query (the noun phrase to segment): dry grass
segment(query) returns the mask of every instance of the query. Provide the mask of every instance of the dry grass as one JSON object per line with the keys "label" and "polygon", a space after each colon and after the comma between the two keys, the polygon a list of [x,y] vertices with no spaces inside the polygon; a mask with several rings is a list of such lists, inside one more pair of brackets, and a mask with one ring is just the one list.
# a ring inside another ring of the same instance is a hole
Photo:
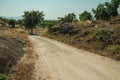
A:
{"label": "dry grass", "polygon": [[14,66],[12,70],[13,70],[12,74],[10,74],[8,80],[34,80],[34,74],[33,76],[34,69],[34,65],[35,55],[33,53],[32,49],[28,47],[26,48],[26,52],[27,52],[24,56],[16,66]]}
{"label": "dry grass", "polygon": [[19,28],[10,28],[4,27],[0,27],[0,36],[14,38],[22,38],[27,39],[28,33],[26,30]]}
{"label": "dry grass", "polygon": [[35,55],[33,54],[32,45],[30,41],[29,41],[27,36],[29,35],[27,31],[23,29],[19,28],[14,28],[0,27],[0,36],[5,37],[13,38],[17,38],[18,40],[18,38],[26,40],[26,42],[23,48],[24,48],[25,52],[24,56],[23,56],[19,62],[13,67],[12,68],[12,72],[8,75],[8,79],[6,80],[34,80],[33,72],[34,70],[34,63]]}

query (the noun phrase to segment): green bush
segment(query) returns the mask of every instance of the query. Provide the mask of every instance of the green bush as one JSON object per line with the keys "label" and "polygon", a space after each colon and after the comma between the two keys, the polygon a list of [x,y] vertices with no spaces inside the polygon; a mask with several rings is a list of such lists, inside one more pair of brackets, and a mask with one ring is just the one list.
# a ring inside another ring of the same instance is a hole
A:
{"label": "green bush", "polygon": [[63,17],[58,17],[58,18],[61,23],[72,22],[77,20],[76,17],[76,15],[74,13],[70,13],[68,14]]}
{"label": "green bush", "polygon": [[10,19],[8,22],[8,23],[11,28],[15,28],[15,22],[17,22],[13,19]]}
{"label": "green bush", "polygon": [[0,74],[0,80],[6,80],[7,76],[3,74]]}
{"label": "green bush", "polygon": [[120,45],[120,27],[118,26],[116,27],[114,27],[113,30],[114,33],[111,37],[111,41],[112,39],[113,44],[118,45]]}
{"label": "green bush", "polygon": [[90,20],[92,21],[93,16],[92,16],[90,12],[86,11],[85,11],[79,15],[79,19],[83,21]]}
{"label": "green bush", "polygon": [[107,47],[107,51],[114,52],[116,52],[120,50],[120,46],[116,45],[112,45]]}
{"label": "green bush", "polygon": [[94,37],[95,39],[103,42],[109,44],[107,43],[111,43],[110,38],[111,40],[111,35],[114,33],[110,30],[104,29],[98,29],[95,34]]}

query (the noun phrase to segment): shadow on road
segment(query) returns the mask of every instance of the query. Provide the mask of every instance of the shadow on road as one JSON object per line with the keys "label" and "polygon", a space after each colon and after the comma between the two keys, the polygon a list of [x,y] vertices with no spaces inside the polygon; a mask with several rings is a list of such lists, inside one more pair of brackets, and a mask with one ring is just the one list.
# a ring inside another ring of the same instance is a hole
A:
{"label": "shadow on road", "polygon": [[34,34],[29,33],[29,35],[34,36],[42,36],[39,34],[32,33]]}

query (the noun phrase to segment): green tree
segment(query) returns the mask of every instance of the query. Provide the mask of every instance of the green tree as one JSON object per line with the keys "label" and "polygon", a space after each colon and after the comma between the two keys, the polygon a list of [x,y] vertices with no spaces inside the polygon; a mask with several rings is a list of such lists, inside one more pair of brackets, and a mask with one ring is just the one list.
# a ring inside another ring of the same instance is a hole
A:
{"label": "green tree", "polygon": [[94,9],[92,10],[95,15],[94,18],[95,16],[96,20],[109,20],[111,17],[119,15],[118,14],[118,10],[116,9],[118,9],[120,4],[120,0],[111,0],[111,2],[107,2],[104,4],[99,4],[96,9]]}
{"label": "green tree", "polygon": [[21,25],[22,24],[22,20],[17,20],[16,23],[17,24]]}
{"label": "green tree", "polygon": [[7,76],[3,74],[0,73],[0,80],[6,80]]}
{"label": "green tree", "polygon": [[15,28],[15,22],[17,22],[13,19],[9,19],[8,21],[8,25],[9,24],[11,28]]}
{"label": "green tree", "polygon": [[0,16],[0,20],[6,23],[8,23],[8,19],[1,17]]}
{"label": "green tree", "polygon": [[95,16],[96,20],[109,20],[110,18],[109,11],[108,13],[107,9],[104,4],[99,4],[97,8],[96,9],[95,11],[94,9],[92,10],[95,15],[94,18]]}
{"label": "green tree", "polygon": [[79,15],[79,19],[83,21],[89,20],[93,20],[91,19],[93,18],[90,12],[85,11]]}
{"label": "green tree", "polygon": [[56,23],[57,25],[57,20],[45,20],[39,24],[40,26],[45,27],[51,27],[55,25]]}
{"label": "green tree", "polygon": [[58,18],[62,23],[71,22],[77,20],[76,17],[77,16],[73,13],[70,13],[64,17],[58,17]]}
{"label": "green tree", "polygon": [[105,5],[109,13],[109,15],[113,16],[117,16],[118,14],[118,10],[116,9],[118,9],[120,4],[120,0],[111,0],[110,4],[109,2],[104,3],[106,4]]}
{"label": "green tree", "polygon": [[43,12],[35,11],[34,10],[32,11],[29,12],[29,11],[24,12],[23,18],[25,27],[28,29],[29,29],[32,31],[29,33],[33,34],[33,27],[34,29],[36,25],[44,20],[44,16]]}

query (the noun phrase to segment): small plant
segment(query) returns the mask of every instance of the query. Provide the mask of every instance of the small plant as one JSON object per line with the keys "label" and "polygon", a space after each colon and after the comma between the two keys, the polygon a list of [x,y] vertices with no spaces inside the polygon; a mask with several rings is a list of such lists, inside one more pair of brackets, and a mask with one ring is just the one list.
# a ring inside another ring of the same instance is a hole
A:
{"label": "small plant", "polygon": [[4,74],[0,74],[0,80],[6,80],[7,76]]}
{"label": "small plant", "polygon": [[113,46],[108,46],[107,49],[107,51],[109,51],[113,53],[118,52],[120,50],[120,46],[116,45],[111,45]]}
{"label": "small plant", "polygon": [[96,34],[94,36],[96,39],[101,41],[105,43],[110,43],[111,35],[114,33],[112,31],[104,29],[98,29],[96,32]]}
{"label": "small plant", "polygon": [[8,22],[8,23],[11,28],[15,28],[15,20],[14,19],[10,19]]}

